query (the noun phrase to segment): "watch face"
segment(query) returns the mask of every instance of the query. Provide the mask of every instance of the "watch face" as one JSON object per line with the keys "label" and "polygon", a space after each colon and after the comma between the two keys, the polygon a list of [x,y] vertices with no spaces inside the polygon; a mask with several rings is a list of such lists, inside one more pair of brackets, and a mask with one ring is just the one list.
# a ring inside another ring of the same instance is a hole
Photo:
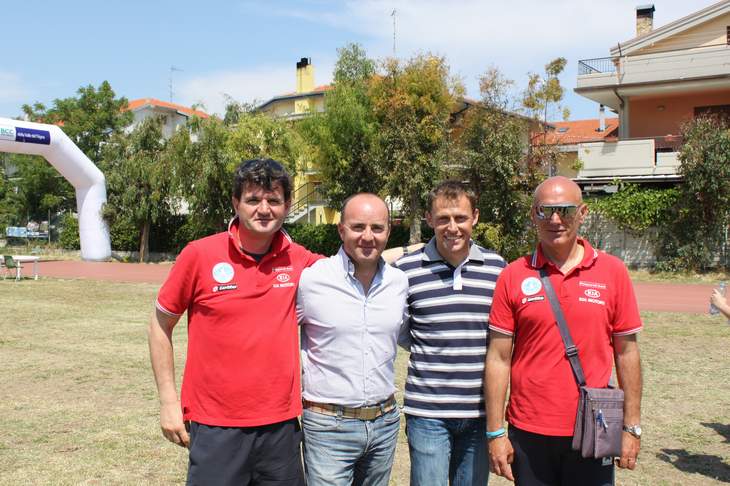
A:
{"label": "watch face", "polygon": [[632,426],[634,434],[639,437],[642,435],[642,429],[640,425],[637,425],[633,427]]}

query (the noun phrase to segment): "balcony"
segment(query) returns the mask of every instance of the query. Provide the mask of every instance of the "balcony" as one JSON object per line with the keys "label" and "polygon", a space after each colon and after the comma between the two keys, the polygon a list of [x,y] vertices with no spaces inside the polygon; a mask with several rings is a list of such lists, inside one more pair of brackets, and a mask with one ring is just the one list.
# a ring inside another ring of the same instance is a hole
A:
{"label": "balcony", "polygon": [[576,92],[588,98],[617,110],[620,101],[617,95],[625,96],[654,95],[666,95],[684,93],[697,93],[713,89],[727,89],[730,85],[730,79],[727,74],[730,70],[730,45],[720,44],[694,48],[652,52],[645,54],[579,60]]}
{"label": "balcony", "polygon": [[613,58],[609,57],[603,58],[585,59],[579,61],[578,70],[578,76],[583,75],[607,73],[612,73],[616,72],[616,66],[613,61]]}
{"label": "balcony", "polygon": [[678,175],[679,162],[678,155],[681,144],[681,137],[675,136],[638,139],[629,139],[617,141],[582,143],[578,145],[578,156],[583,164],[578,174],[578,179],[601,179],[610,180],[615,178],[628,179],[676,179]]}

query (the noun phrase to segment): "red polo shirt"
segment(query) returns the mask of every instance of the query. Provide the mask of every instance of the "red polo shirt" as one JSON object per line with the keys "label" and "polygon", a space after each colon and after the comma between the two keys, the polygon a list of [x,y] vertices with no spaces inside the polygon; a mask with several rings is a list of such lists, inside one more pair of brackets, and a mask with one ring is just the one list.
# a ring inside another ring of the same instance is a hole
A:
{"label": "red polo shirt", "polygon": [[604,387],[609,383],[613,365],[613,336],[637,333],[642,326],[632,285],[623,262],[614,256],[593,249],[587,241],[579,239],[584,248],[584,259],[565,276],[543,255],[540,245],[533,255],[523,257],[510,264],[501,274],[497,282],[490,314],[490,330],[514,336],[509,404],[507,410],[507,421],[520,429],[539,434],[553,436],[573,436],[579,389],[570,366],[554,315],[539,277],[538,269],[545,265],[552,284],[558,297],[573,340],[577,347],[588,387]]}
{"label": "red polo shirt", "polygon": [[238,219],[233,219],[227,231],[189,243],[180,254],[158,295],[157,309],[176,317],[188,311],[188,347],[182,385],[181,399],[184,419],[215,426],[255,426],[281,422],[301,414],[299,351],[295,306],[297,285],[302,270],[321,258],[295,243],[281,230],[274,236],[271,249],[258,263],[239,249],[234,236],[238,229]]}

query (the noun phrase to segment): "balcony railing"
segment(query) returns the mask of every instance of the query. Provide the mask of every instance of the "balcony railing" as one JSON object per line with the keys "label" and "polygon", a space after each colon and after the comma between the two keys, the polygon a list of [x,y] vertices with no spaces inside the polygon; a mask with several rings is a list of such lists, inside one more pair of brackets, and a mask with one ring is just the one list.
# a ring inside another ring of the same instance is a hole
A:
{"label": "balcony railing", "polygon": [[666,136],[624,139],[616,141],[604,142],[591,142],[579,144],[579,157],[583,163],[583,167],[579,172],[579,177],[610,177],[633,176],[673,176],[678,174],[679,161],[678,157],[683,141],[681,136],[670,135]]}
{"label": "balcony railing", "polygon": [[604,58],[586,59],[578,61],[578,75],[583,75],[601,73],[611,73],[616,72],[616,67],[611,57],[606,57]]}

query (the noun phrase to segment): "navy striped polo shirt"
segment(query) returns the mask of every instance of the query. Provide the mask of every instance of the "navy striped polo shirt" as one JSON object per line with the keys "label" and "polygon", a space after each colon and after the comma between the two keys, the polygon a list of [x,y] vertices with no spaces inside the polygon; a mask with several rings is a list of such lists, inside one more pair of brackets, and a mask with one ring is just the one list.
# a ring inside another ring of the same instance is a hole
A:
{"label": "navy striped polo shirt", "polygon": [[405,388],[404,412],[411,415],[435,418],[475,418],[485,416],[483,384],[484,365],[488,340],[488,320],[497,277],[506,265],[505,260],[495,252],[481,247],[472,241],[467,259],[455,268],[444,260],[437,249],[433,238],[420,250],[400,258],[394,265],[406,273],[409,285],[408,302],[409,334],[401,337],[400,344],[411,351]]}

